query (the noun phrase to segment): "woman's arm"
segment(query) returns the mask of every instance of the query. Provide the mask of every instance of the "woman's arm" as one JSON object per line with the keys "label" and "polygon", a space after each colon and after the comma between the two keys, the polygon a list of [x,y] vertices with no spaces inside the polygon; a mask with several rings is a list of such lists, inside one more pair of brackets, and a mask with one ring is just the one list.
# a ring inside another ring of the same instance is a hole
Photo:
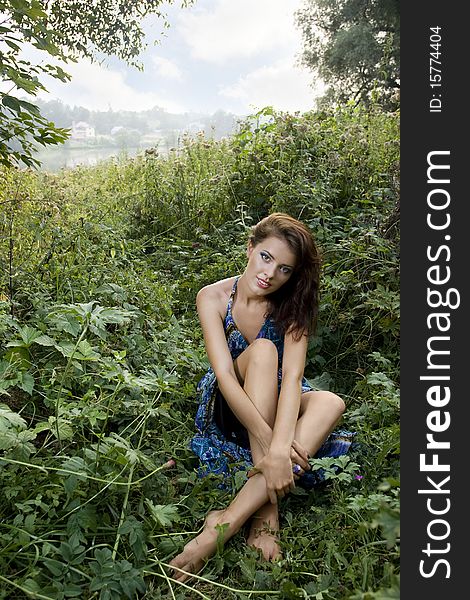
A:
{"label": "woman's arm", "polygon": [[307,337],[303,336],[299,341],[294,340],[291,334],[286,334],[285,339],[281,389],[277,409],[271,442],[268,453],[260,460],[250,472],[249,476],[261,472],[265,477],[269,499],[273,503],[277,503],[277,497],[282,497],[295,487],[292,469],[292,444],[301,459],[303,468],[308,466],[306,453],[294,439],[295,429],[299,414],[301,395],[301,387],[307,348]]}
{"label": "woman's arm", "polygon": [[285,337],[281,388],[271,444],[271,449],[277,453],[288,455],[294,439],[295,428],[299,415],[302,387],[302,380],[305,366],[308,338],[304,335],[298,340],[294,339],[291,333],[287,333]]}
{"label": "woman's arm", "polygon": [[235,372],[231,355],[227,345],[220,308],[221,304],[217,284],[212,284],[201,289],[198,293],[196,299],[196,305],[204,337],[205,346],[208,358],[216,376],[219,388],[223,396],[238,419],[245,427],[259,442],[267,453],[272,434],[271,428],[241,386]]}

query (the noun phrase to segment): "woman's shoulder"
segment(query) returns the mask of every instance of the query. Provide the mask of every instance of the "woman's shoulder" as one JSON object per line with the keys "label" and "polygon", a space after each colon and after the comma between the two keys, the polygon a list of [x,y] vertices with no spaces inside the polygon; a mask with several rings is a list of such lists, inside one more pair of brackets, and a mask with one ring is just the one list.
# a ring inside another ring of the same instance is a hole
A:
{"label": "woman's shoulder", "polygon": [[196,297],[196,303],[204,302],[205,303],[209,302],[222,307],[226,307],[236,279],[238,278],[234,276],[224,279],[223,279],[207,285],[200,289]]}

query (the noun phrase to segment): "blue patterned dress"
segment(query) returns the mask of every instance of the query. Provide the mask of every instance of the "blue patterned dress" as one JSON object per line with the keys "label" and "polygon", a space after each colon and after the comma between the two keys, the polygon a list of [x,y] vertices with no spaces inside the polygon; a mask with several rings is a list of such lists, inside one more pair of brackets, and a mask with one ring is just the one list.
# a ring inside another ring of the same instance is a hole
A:
{"label": "blue patterned dress", "polygon": [[[195,422],[197,432],[190,442],[190,447],[199,459],[198,473],[200,477],[210,474],[222,474],[225,481],[221,487],[230,486],[230,477],[238,470],[247,470],[254,466],[245,431],[228,434],[224,433],[216,418],[216,410],[218,405],[226,403],[219,391],[215,374],[211,367],[198,383],[197,390],[199,401]],[[224,331],[233,361],[237,358],[249,345],[237,327],[232,315],[232,306],[238,282],[237,276],[231,292],[224,321]],[[330,433],[314,458],[341,456],[348,452],[355,433],[341,430]],[[282,362],[284,347],[284,337],[279,335],[273,321],[268,317],[264,322],[256,338],[266,338],[274,343],[278,351],[278,385],[280,390],[282,378]],[[299,478],[296,484],[309,489],[325,480],[321,470],[309,471]],[[304,376],[302,383],[302,393],[313,390]]]}

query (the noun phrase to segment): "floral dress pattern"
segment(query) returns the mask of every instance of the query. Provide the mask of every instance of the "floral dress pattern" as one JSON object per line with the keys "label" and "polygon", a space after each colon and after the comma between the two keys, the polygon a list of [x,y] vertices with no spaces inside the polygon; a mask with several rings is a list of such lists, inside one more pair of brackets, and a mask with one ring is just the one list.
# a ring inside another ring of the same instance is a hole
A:
{"label": "floral dress pattern", "polygon": [[[203,477],[212,473],[223,475],[224,482],[221,487],[229,486],[230,477],[238,470],[249,470],[253,465],[251,451],[240,444],[236,437],[228,440],[214,420],[214,409],[218,388],[216,377],[213,369],[209,368],[197,385],[199,403],[195,419],[196,433],[190,441],[190,447],[199,459],[198,476]],[[224,331],[233,361],[250,345],[238,329],[232,315],[232,306],[238,283],[237,276],[231,292],[224,321]],[[335,457],[346,454],[349,450],[355,433],[343,430],[331,432],[316,454],[314,458]],[[282,362],[284,347],[284,337],[279,335],[273,321],[268,317],[264,322],[256,338],[266,338],[274,343],[278,351],[278,385],[280,390],[282,378]],[[306,472],[295,484],[308,489],[324,481],[323,471],[319,470]],[[313,389],[304,376],[302,383],[302,393]]]}

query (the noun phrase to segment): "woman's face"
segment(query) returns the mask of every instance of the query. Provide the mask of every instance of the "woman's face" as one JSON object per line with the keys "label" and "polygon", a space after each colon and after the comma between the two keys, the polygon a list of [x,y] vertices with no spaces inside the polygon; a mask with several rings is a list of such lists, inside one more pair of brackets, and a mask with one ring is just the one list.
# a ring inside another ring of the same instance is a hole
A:
{"label": "woman's face", "polygon": [[265,295],[275,292],[285,283],[289,280],[296,266],[296,256],[288,244],[284,239],[273,236],[269,236],[254,246],[250,241],[247,251],[248,261],[244,275],[249,286],[252,290]]}

